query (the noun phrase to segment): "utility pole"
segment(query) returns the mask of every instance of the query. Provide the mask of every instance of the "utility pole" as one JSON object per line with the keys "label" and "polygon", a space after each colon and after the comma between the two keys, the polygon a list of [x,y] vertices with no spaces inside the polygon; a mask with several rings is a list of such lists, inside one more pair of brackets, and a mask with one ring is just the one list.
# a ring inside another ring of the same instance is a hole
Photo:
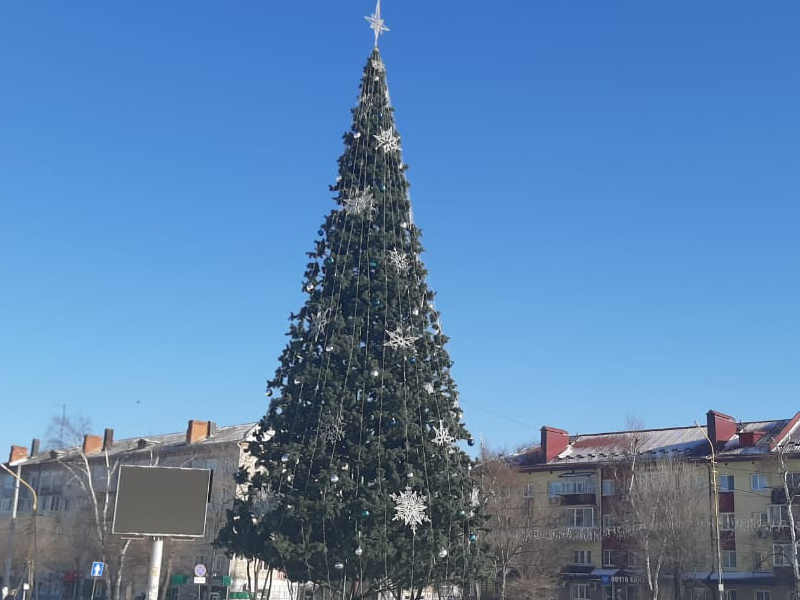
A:
{"label": "utility pole", "polygon": [[705,430],[695,421],[695,424],[708,442],[711,450],[711,468],[713,495],[714,519],[714,529],[716,544],[717,572],[718,572],[718,600],[724,600],[724,589],[722,565],[722,555],[720,535],[719,491],[717,477],[717,470],[714,445]]}
{"label": "utility pole", "polygon": [[[17,504],[19,488],[20,483],[26,487],[32,495],[32,503],[31,530],[32,539],[29,539],[27,565],[27,580],[28,588],[33,595],[33,588],[35,569],[36,545],[36,519],[38,507],[38,497],[35,491],[21,476],[21,465],[16,466],[18,473],[14,473],[9,467],[0,462],[1,467],[17,480],[15,488],[15,508]],[[23,587],[23,600],[25,596]],[[14,515],[16,515],[16,509]]]}
{"label": "utility pole", "polygon": [[4,584],[4,588],[2,592],[4,598],[7,595],[10,589],[13,550],[18,506],[19,492],[21,472],[21,465],[18,465],[13,497],[11,518],[9,526],[9,533],[3,580]]}

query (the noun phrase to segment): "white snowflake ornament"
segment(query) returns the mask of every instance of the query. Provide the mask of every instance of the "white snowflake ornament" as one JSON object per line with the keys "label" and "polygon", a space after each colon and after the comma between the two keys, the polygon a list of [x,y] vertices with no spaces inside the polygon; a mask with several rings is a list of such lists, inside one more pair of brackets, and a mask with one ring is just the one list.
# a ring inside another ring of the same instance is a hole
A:
{"label": "white snowflake ornament", "polygon": [[314,337],[314,341],[316,342],[320,334],[323,332],[329,321],[330,315],[330,308],[326,308],[324,309],[318,309],[315,314],[311,315],[309,328]]}
{"label": "white snowflake ornament", "polygon": [[324,422],[319,425],[319,436],[325,443],[332,444],[342,440],[345,436],[344,427],[341,417],[337,417],[333,422]]}
{"label": "white snowflake ornament", "polygon": [[383,345],[395,349],[407,349],[414,350],[414,342],[420,337],[414,336],[406,332],[402,326],[398,326],[395,331],[386,331],[390,339],[387,341]]}
{"label": "white snowflake ornament", "polygon": [[433,394],[434,392],[434,386],[432,383],[428,382],[423,385],[423,390],[428,394]]}
{"label": "white snowflake ornament", "polygon": [[389,253],[389,261],[395,268],[399,274],[404,272],[408,269],[409,265],[408,258],[406,254],[396,249],[392,249]]}
{"label": "white snowflake ornament", "polygon": [[343,198],[342,201],[346,213],[350,215],[362,215],[366,214],[370,215],[374,209],[374,199],[371,190],[368,188],[354,196]]}
{"label": "white snowflake ornament", "polygon": [[455,438],[449,434],[448,428],[443,424],[443,420],[439,419],[439,427],[433,427],[435,434],[433,441],[436,445],[443,446],[451,444],[455,441]]}
{"label": "white snowflake ornament", "polygon": [[406,525],[411,527],[413,533],[415,533],[417,526],[425,522],[431,522],[425,511],[427,507],[425,503],[426,497],[420,495],[408,485],[404,491],[397,494],[391,494],[390,497],[395,503],[395,515],[392,520],[398,520],[403,521]]}
{"label": "white snowflake ornament", "polygon": [[393,151],[400,151],[399,136],[393,135],[391,127],[378,134],[373,135],[378,142],[378,149],[382,149],[386,153]]}

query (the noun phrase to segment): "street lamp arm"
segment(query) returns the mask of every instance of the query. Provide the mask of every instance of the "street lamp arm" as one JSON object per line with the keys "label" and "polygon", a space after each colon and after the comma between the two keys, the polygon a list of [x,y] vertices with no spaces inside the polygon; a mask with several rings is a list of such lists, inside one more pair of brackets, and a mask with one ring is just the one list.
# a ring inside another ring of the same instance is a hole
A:
{"label": "street lamp arm", "polygon": [[38,497],[35,491],[32,486],[21,477],[15,473],[4,463],[0,463],[1,467],[10,474],[16,479],[30,491],[32,495],[33,501],[32,506],[34,514],[37,509],[37,501]]}

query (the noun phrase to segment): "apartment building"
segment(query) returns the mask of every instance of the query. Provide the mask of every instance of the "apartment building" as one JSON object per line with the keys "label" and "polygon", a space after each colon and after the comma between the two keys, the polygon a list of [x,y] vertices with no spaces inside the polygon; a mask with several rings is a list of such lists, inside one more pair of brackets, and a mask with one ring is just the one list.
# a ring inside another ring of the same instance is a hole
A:
{"label": "apartment building", "polygon": [[[720,569],[724,600],[791,600],[795,599],[789,504],[793,508],[791,516],[800,516],[800,412],[791,418],[739,423],[733,417],[711,410],[704,426],[696,426],[574,435],[553,427],[541,427],[541,442],[508,458],[517,474],[517,493],[525,500],[525,510],[538,510],[550,516],[542,535],[556,536],[559,548],[545,550],[559,559],[559,600],[645,600],[653,597],[652,584],[658,582],[658,599],[707,600],[719,597]],[[663,554],[653,553],[660,539],[674,538],[682,520],[684,541]],[[526,567],[524,556],[515,574],[522,576]],[[541,551],[532,543],[531,552]],[[657,479],[662,487],[650,484]]]}
{"label": "apartment building", "polygon": [[[115,598],[130,600],[143,597],[146,588],[149,551],[147,540],[122,538],[111,534],[117,477],[120,465],[149,465],[203,468],[212,470],[212,483],[204,537],[197,539],[166,539],[162,569],[162,590],[168,600],[223,600],[227,598],[248,597],[248,586],[254,586],[253,564],[241,559],[230,560],[212,544],[237,491],[233,478],[234,473],[249,460],[244,450],[256,427],[254,423],[219,428],[211,421],[189,420],[186,432],[119,440],[114,440],[114,430],[106,429],[103,436],[85,435],[82,446],[42,451],[36,439],[29,448],[12,446],[7,466],[36,490],[38,503],[34,519],[32,494],[6,471],[0,472],[0,561],[4,586],[19,587],[31,558],[35,559],[35,596],[40,600],[72,600],[89,597],[91,587],[95,588],[95,598]],[[277,600],[289,600],[289,587],[277,574],[272,595]],[[206,565],[208,577],[206,585],[194,585],[193,571],[196,564]],[[103,577],[95,580],[90,576],[90,567],[95,560],[107,563]]]}

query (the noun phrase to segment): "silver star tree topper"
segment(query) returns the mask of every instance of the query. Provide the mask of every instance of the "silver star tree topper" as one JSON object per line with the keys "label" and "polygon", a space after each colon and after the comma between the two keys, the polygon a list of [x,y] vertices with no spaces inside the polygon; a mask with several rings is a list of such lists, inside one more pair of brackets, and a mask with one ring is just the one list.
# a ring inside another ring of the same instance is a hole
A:
{"label": "silver star tree topper", "polygon": [[425,522],[430,522],[429,518],[425,513],[426,507],[425,503],[426,497],[420,495],[409,486],[407,486],[404,491],[397,494],[391,494],[390,497],[395,503],[394,509],[396,513],[392,520],[400,520],[410,527],[415,534],[417,526]]}
{"label": "silver star tree topper", "polygon": [[378,38],[381,33],[389,31],[388,27],[385,26],[385,22],[381,17],[381,6],[380,0],[377,0],[377,3],[375,13],[369,16],[365,16],[365,19],[370,23],[370,28],[374,31],[375,37],[375,47],[378,47]]}

